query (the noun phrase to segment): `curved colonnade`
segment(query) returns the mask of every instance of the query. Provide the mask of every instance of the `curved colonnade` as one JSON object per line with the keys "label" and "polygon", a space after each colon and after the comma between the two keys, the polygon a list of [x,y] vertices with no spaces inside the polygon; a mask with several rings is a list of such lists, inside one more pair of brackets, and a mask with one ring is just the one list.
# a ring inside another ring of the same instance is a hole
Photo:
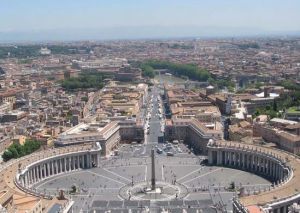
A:
{"label": "curved colonnade", "polygon": [[[9,189],[12,193],[16,193],[26,195],[30,195],[41,198],[44,206],[48,206],[47,200],[52,200],[57,198],[49,194],[39,192],[34,189],[33,185],[41,181],[59,174],[70,172],[82,169],[86,169],[100,166],[101,147],[97,142],[95,146],[87,145],[73,146],[61,148],[57,148],[39,152],[17,159],[12,160],[0,168],[1,175],[4,179],[3,184],[6,190]],[[66,200],[64,212],[68,212],[68,209],[72,207],[71,200]]]}
{"label": "curved colonnade", "polygon": [[298,188],[300,191],[300,172],[295,168],[300,168],[300,161],[298,157],[291,154],[275,149],[252,145],[247,145],[238,143],[224,142],[218,142],[210,141],[207,146],[208,148],[208,164],[234,168],[257,174],[269,180],[273,183],[271,187],[267,189],[256,191],[240,194],[240,197],[234,199],[233,206],[234,212],[239,212],[248,213],[255,209],[261,212],[287,213],[289,207],[294,203],[300,203],[300,195],[298,192]]}
{"label": "curved colonnade", "polygon": [[[70,152],[46,157],[42,159],[32,163],[21,170],[19,172],[16,176],[15,182],[18,187],[23,190],[29,192],[34,191],[30,193],[38,193],[32,189],[28,189],[35,184],[47,178],[64,173],[70,172],[82,169],[86,169],[101,165],[100,164],[100,153],[101,149],[96,148],[92,149],[80,149],[70,150]],[[50,198],[50,196],[44,195],[45,198]]]}
{"label": "curved colonnade", "polygon": [[[279,150],[252,145],[244,145],[239,143],[221,142],[216,142],[210,141],[207,146],[208,150],[208,160],[211,165],[230,167],[247,171],[263,176],[273,182],[273,186],[262,191],[245,194],[242,194],[239,198],[235,198],[233,202],[233,208],[234,212],[250,213],[255,208],[262,212],[283,213],[287,213],[290,206],[295,203],[300,203],[300,168],[300,159],[296,156]],[[27,194],[42,198],[45,203],[56,198],[46,194],[37,192],[33,187],[33,185],[45,179],[64,173],[92,167],[100,166],[101,146],[93,146],[89,145],[85,146],[80,146],[73,146],[39,152],[16,160],[13,160],[1,167],[0,172],[6,184],[5,189],[14,192]],[[69,200],[65,205],[66,209],[71,207]],[[12,182],[9,175],[11,175],[16,179]]]}

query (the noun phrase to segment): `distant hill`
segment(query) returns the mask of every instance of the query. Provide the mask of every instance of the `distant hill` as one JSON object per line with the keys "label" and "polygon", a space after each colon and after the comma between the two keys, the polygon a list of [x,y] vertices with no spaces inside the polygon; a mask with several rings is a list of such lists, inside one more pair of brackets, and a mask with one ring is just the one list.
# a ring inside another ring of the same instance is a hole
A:
{"label": "distant hill", "polygon": [[162,39],[185,38],[207,38],[230,37],[228,38],[237,37],[251,37],[284,36],[299,36],[300,34],[299,30],[291,31],[270,31],[258,28],[246,27],[222,27],[200,26],[122,26],[118,27],[112,27],[77,29],[58,29],[34,31],[14,31],[4,32],[0,30],[0,43],[37,42],[64,41],[96,40],[108,40],[131,39]]}

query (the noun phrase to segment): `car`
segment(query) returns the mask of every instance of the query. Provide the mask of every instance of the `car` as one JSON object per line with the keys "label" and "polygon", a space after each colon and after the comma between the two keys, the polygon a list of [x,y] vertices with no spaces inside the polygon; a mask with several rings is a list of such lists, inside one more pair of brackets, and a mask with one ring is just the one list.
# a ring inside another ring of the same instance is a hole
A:
{"label": "car", "polygon": [[163,152],[163,150],[159,148],[156,149],[158,150],[156,150],[158,154],[162,154]]}
{"label": "car", "polygon": [[174,153],[172,152],[167,152],[167,156],[174,156]]}
{"label": "car", "polygon": [[178,144],[180,142],[177,140],[173,140],[172,143],[174,144]]}

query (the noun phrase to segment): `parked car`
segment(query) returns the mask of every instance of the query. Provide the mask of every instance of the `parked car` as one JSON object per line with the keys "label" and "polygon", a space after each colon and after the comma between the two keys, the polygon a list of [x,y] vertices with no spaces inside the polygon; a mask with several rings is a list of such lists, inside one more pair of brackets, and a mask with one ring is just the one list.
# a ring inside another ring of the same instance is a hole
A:
{"label": "parked car", "polygon": [[174,153],[172,152],[167,152],[167,156],[174,156]]}

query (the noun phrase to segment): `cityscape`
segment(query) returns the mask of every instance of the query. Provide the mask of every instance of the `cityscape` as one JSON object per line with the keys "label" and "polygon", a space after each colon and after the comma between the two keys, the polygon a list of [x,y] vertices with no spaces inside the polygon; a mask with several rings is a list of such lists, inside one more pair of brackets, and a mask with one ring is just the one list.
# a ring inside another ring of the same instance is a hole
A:
{"label": "cityscape", "polygon": [[[277,0],[265,10],[265,16],[261,16],[261,7],[271,1],[245,3],[229,0],[228,5],[217,0],[207,3],[194,1],[138,2],[130,0],[107,3],[91,1],[89,5],[80,1],[76,2],[68,10],[64,2],[60,6],[57,0],[40,3],[29,0],[27,6],[6,1],[0,11],[0,19],[5,16],[9,17],[6,22],[0,21],[0,68],[0,213],[171,213],[175,212],[186,213],[300,213],[300,37],[299,14],[300,4],[292,0],[286,2]],[[204,17],[200,14],[189,15],[195,10],[221,13],[207,21],[207,26],[216,26],[211,30],[199,33]],[[79,26],[95,27],[94,33],[81,34],[83,28],[74,28],[76,20]],[[157,8],[152,13],[157,17],[139,16],[141,12],[150,13],[144,7]],[[23,20],[12,11],[20,11],[23,7],[29,9]],[[52,33],[54,23],[66,33]],[[287,14],[280,22],[277,16],[277,8],[282,9],[280,14]],[[177,17],[173,14],[181,5],[184,12]],[[103,21],[104,9],[111,16]],[[246,13],[247,5],[257,13]],[[239,26],[239,18],[236,13],[246,22]],[[255,32],[248,30],[256,27],[263,30]],[[61,24],[51,14],[61,18]],[[192,29],[195,24],[198,18],[199,26]],[[126,27],[129,32],[119,32]],[[44,16],[37,18],[43,10]],[[91,15],[99,21],[98,25]],[[238,6],[244,13],[237,11]],[[214,25],[217,19],[220,25]],[[85,12],[85,17],[78,19]],[[233,12],[230,16],[227,9]]]}

